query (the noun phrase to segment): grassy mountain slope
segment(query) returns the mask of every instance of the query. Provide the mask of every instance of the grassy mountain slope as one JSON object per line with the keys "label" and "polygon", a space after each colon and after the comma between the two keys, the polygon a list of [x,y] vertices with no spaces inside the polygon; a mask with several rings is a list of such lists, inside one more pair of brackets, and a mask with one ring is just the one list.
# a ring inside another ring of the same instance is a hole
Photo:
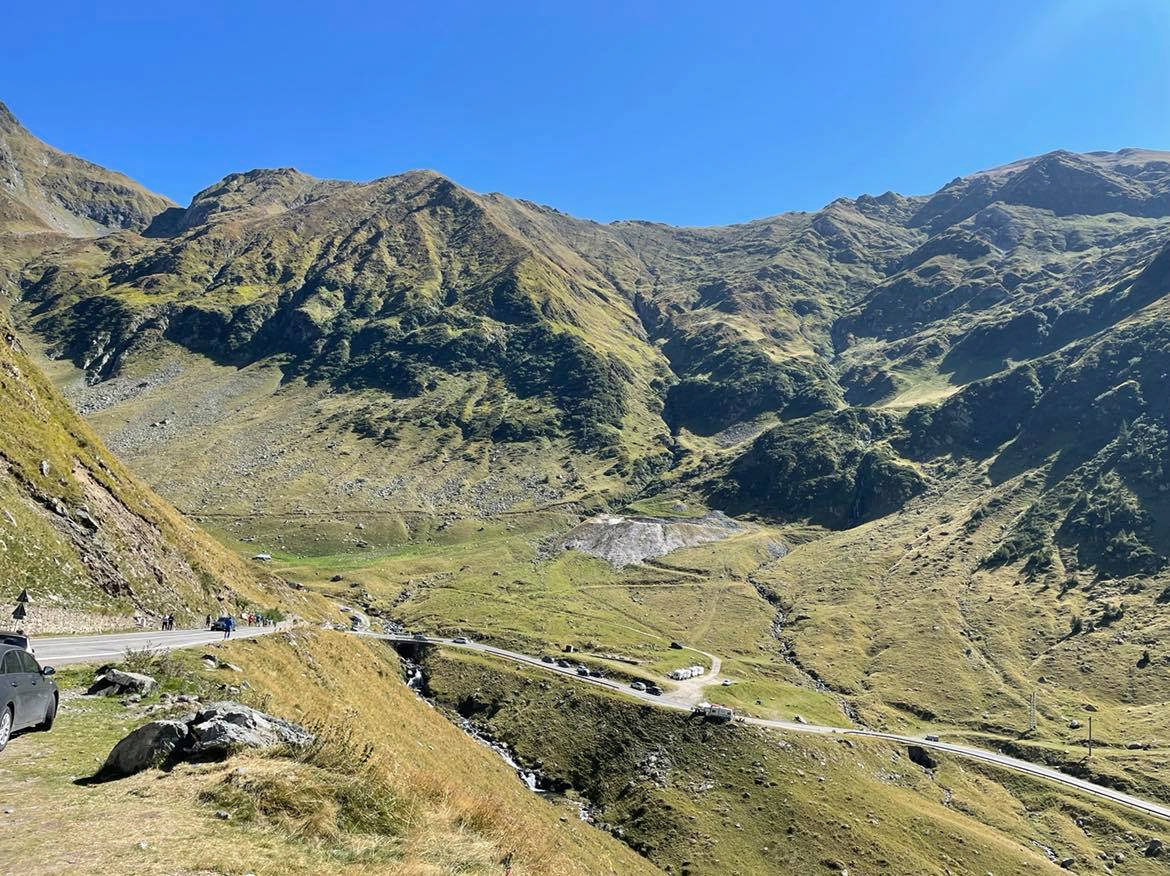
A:
{"label": "grassy mountain slope", "polygon": [[[435,654],[425,663],[426,677],[439,702],[512,746],[523,762],[539,764],[549,779],[579,789],[593,804],[593,816],[670,873],[817,873],[843,871],[881,874],[968,872],[1021,873],[1060,872],[1059,861],[1074,869],[1096,870],[1107,859],[1113,867],[1119,836],[1153,828],[1071,798],[943,758],[926,771],[909,759],[904,749],[866,741],[829,740],[801,734],[778,734],[741,726],[714,727],[689,716],[664,713],[529,672],[500,667],[475,656]],[[1145,842],[1128,843],[1116,867],[1156,873],[1164,864],[1133,855]]]}
{"label": "grassy mountain slope", "polygon": [[82,698],[93,672],[69,670],[62,674],[63,708],[52,733],[16,736],[0,761],[0,800],[10,829],[0,834],[0,869],[6,871],[168,874],[179,872],[369,874],[500,874],[509,858],[516,876],[587,874],[649,874],[662,872],[617,840],[583,822],[573,806],[535,796],[495,753],[466,735],[404,685],[399,660],[388,646],[345,634],[301,629],[213,646],[211,650],[242,669],[225,679],[225,670],[206,669],[196,652],[174,653],[142,668],[158,676],[169,692],[240,697],[269,712],[308,724],[322,741],[315,751],[298,757],[286,752],[240,753],[222,762],[180,765],[110,782],[79,786],[74,779],[92,774],[125,731],[176,708],[153,694],[127,707],[114,698]]}
{"label": "grassy mountain slope", "polygon": [[155,195],[127,177],[60,151],[38,140],[22,127],[8,108],[0,102],[0,234],[28,234],[58,232],[74,236],[92,236],[123,228],[144,229],[156,214],[174,205],[168,199]]}
{"label": "grassy mountain slope", "polygon": [[55,391],[26,354],[6,318],[0,317],[0,485],[0,580],[3,584],[2,602],[9,605],[23,588],[31,598],[28,618],[20,625],[38,632],[129,625],[131,613],[176,614],[183,623],[223,609],[236,610],[240,605],[290,606],[292,601],[274,577],[260,574],[189,523],[127,471]]}
{"label": "grassy mountain slope", "polygon": [[[421,629],[469,632],[536,652],[572,641],[612,671],[650,679],[673,667],[672,638],[722,656],[737,685],[706,694],[756,714],[946,732],[1017,749],[1119,786],[1167,799],[1164,631],[1170,595],[1169,414],[1166,408],[1170,159],[1161,153],[1125,149],[1117,153],[1053,153],[958,179],[930,197],[868,196],[727,228],[680,229],[636,221],[598,225],[528,202],[475,193],[423,170],[361,184],[316,180],[288,169],[233,174],[138,230],[87,240],[57,238],[13,256],[17,316],[54,379],[113,449],[165,495],[247,549],[271,549],[281,570],[334,597]],[[556,548],[559,537],[587,511],[609,507],[669,515],[679,504],[690,513],[708,504],[755,521],[750,532],[624,570]],[[1089,715],[1100,747],[1089,762],[1082,755]],[[1037,693],[1037,729],[1027,730],[1027,703]]]}

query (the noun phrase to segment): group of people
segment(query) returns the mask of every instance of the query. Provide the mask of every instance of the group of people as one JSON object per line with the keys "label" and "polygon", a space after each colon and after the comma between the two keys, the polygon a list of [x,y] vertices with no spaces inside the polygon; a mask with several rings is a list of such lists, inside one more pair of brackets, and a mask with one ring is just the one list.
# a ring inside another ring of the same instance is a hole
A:
{"label": "group of people", "polygon": [[[277,621],[255,612],[242,614],[239,621],[246,626],[275,626]],[[175,617],[172,613],[161,617],[161,630],[166,631],[173,631],[175,627]],[[207,614],[205,621],[205,628],[211,629],[214,616]],[[138,626],[143,626],[147,618],[137,615],[133,618]],[[231,628],[236,627],[235,619],[229,617]]]}

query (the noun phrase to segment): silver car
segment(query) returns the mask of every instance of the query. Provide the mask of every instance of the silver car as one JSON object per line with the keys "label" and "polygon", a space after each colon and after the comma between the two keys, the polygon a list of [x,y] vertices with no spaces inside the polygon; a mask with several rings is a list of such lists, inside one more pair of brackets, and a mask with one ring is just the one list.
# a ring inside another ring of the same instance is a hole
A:
{"label": "silver car", "polygon": [[59,692],[53,677],[53,667],[41,667],[33,656],[23,648],[11,645],[0,645],[0,752],[4,749],[15,731],[30,728],[50,730],[55,718],[59,700]]}

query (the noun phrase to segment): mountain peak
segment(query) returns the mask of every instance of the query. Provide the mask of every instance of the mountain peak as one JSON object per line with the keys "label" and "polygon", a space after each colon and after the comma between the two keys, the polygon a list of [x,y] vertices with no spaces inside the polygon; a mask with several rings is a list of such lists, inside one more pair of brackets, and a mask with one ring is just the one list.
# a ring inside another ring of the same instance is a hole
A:
{"label": "mountain peak", "polygon": [[214,221],[235,221],[278,214],[316,199],[317,193],[353,185],[345,182],[319,179],[291,167],[257,168],[246,171],[231,173],[196,194],[186,209],[178,212],[166,224],[171,228],[163,228],[163,223],[156,223],[149,232],[153,234],[175,233]]}
{"label": "mountain peak", "polygon": [[7,106],[0,100],[0,131],[15,129],[23,129],[16,117]]}
{"label": "mountain peak", "polygon": [[51,231],[86,237],[124,229],[140,229],[146,227],[154,216],[172,206],[168,199],[150,192],[129,178],[58,150],[39,140],[23,127],[8,107],[0,102],[0,230],[23,234]]}

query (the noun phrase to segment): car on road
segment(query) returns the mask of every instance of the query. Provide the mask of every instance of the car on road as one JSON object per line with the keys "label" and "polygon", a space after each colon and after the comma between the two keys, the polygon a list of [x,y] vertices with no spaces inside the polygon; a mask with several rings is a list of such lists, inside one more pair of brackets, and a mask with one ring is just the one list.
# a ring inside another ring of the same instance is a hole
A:
{"label": "car on road", "polygon": [[212,621],[209,630],[212,631],[226,631],[234,624],[233,619],[229,616],[222,616]]}
{"label": "car on road", "polygon": [[646,690],[647,693],[653,696],[662,696],[663,692],[661,688],[652,685],[647,687]]}
{"label": "car on road", "polygon": [[934,742],[940,742],[939,735],[929,734],[924,737],[925,741]]}
{"label": "car on road", "polygon": [[4,631],[0,629],[0,645],[11,645],[32,652],[34,651],[30,646],[30,641],[27,635],[22,632]]}
{"label": "car on road", "polygon": [[541,656],[541,662],[547,664],[553,664],[556,662],[553,657],[547,655]]}
{"label": "car on road", "polygon": [[570,668],[570,663],[566,660],[560,659],[556,661],[556,664],[559,668],[566,669]]}
{"label": "car on road", "polygon": [[41,667],[34,657],[24,648],[4,643],[0,648],[0,752],[5,748],[14,732],[29,728],[48,730],[52,727],[59,701],[59,692],[53,677],[53,667]]}
{"label": "car on road", "polygon": [[426,635],[422,633],[415,633],[412,635],[412,639],[418,641],[424,641],[424,642],[428,640]]}
{"label": "car on road", "polygon": [[684,648],[684,647],[680,642],[676,641],[672,641],[670,644],[670,648],[673,649],[680,650]]}
{"label": "car on road", "polygon": [[459,636],[452,639],[453,644],[465,645],[469,644],[469,640],[465,637]]}
{"label": "car on road", "polygon": [[604,677],[603,672],[599,669],[593,669],[589,670],[590,677],[600,678]]}
{"label": "car on road", "polygon": [[639,681],[635,681],[630,684],[631,689],[637,691],[642,692],[646,691],[646,686],[643,682]]}
{"label": "car on road", "polygon": [[577,675],[586,677],[590,675],[590,671],[587,667],[579,666],[576,670]]}

